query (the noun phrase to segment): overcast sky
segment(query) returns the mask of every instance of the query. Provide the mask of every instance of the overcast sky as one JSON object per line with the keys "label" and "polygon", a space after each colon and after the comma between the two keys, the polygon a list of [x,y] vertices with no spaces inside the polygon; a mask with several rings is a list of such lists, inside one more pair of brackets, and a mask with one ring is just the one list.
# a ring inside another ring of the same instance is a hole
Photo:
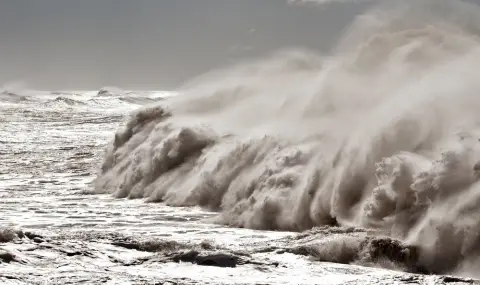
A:
{"label": "overcast sky", "polygon": [[26,82],[30,87],[49,89],[94,89],[109,85],[137,89],[168,89],[173,88],[190,77],[244,57],[260,56],[279,49],[296,46],[327,51],[338,37],[343,29],[365,5],[350,3],[329,4],[326,8],[317,8],[310,5],[291,5],[285,0],[62,0],[0,0],[0,84],[18,81]]}

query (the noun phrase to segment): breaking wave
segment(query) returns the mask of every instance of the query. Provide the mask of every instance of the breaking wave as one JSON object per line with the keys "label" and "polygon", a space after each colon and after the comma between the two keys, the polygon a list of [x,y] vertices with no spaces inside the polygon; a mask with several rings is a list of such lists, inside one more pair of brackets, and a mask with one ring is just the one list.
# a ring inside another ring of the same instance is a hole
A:
{"label": "breaking wave", "polygon": [[81,106],[86,104],[84,102],[63,96],[59,96],[54,99],[51,99],[45,102],[45,105],[48,106],[55,106],[59,105],[68,106]]}
{"label": "breaking wave", "polygon": [[28,100],[27,97],[13,92],[5,90],[4,90],[0,92],[0,102],[20,102]]}
{"label": "breaking wave", "polygon": [[477,174],[480,169],[480,95],[480,38],[480,12],[477,6],[458,1],[415,1],[386,2],[357,18],[333,52],[327,56],[299,50],[277,53],[269,58],[250,62],[203,76],[184,86],[177,96],[137,111],[117,133],[107,152],[96,185],[96,191],[112,193],[118,197],[147,198],[151,201],[162,201],[170,205],[199,205],[219,212],[218,222],[238,227],[299,231],[322,225],[373,228],[418,250],[418,263],[429,272],[469,274],[480,266],[477,256],[480,252],[480,185]]}

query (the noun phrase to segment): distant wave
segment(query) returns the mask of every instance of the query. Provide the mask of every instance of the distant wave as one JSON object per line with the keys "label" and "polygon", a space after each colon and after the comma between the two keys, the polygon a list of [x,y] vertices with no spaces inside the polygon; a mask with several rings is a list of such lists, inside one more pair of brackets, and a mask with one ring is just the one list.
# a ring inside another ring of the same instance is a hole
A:
{"label": "distant wave", "polygon": [[60,96],[53,99],[49,100],[44,104],[49,105],[57,105],[59,104],[71,106],[85,105],[85,103],[81,101],[72,99],[67,97],[61,96]]}
{"label": "distant wave", "polygon": [[28,100],[26,96],[21,95],[14,92],[3,90],[5,91],[0,92],[0,102],[19,102]]}
{"label": "distant wave", "polygon": [[123,95],[128,92],[116,87],[103,87],[98,91],[96,96],[99,97],[108,97],[119,96]]}
{"label": "distant wave", "polygon": [[176,96],[176,92],[166,91],[129,91],[118,88],[108,87],[95,91],[48,91],[30,90],[17,88],[17,91],[7,90],[0,91],[0,102],[29,103],[40,103],[45,106],[79,106],[93,104],[103,106],[109,106],[113,107],[127,104],[136,105],[145,105],[161,101],[167,98]]}
{"label": "distant wave", "polygon": [[[328,58],[303,51],[279,53],[267,59],[247,63],[201,77],[180,90],[181,96],[138,110],[118,132],[107,151],[96,185],[96,191],[112,193],[117,197],[146,198],[152,201],[163,201],[171,205],[199,205],[219,212],[218,222],[235,226],[262,229],[303,230],[322,225],[372,228],[418,250],[414,262],[426,272],[475,275],[480,262],[480,184],[478,177],[480,154],[480,71],[480,12],[477,5],[446,1],[397,1],[395,5],[382,5],[357,18],[336,49]],[[400,254],[403,246],[396,246],[393,250]]]}
{"label": "distant wave", "polygon": [[[113,101],[118,100],[119,103],[125,102],[124,103],[139,105],[144,105],[154,103],[164,99],[164,97],[168,97],[172,92],[162,92],[160,97],[156,96],[157,92],[151,91],[128,91],[115,87],[104,87],[99,90],[94,98],[93,98],[88,101],[103,105],[107,104],[117,104]],[[104,101],[107,99],[112,101]]]}

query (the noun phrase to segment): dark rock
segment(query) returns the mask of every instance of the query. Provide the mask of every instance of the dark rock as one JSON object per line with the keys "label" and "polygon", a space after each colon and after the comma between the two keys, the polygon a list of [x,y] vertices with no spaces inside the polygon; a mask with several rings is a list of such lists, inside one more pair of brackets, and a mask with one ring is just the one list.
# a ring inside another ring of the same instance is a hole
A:
{"label": "dark rock", "polygon": [[177,262],[189,262],[194,263],[198,265],[205,266],[228,267],[236,267],[240,257],[234,255],[222,253],[204,253],[200,254],[197,250],[190,250],[185,252],[175,253],[170,256],[170,260]]}
{"label": "dark rock", "polygon": [[128,249],[142,251],[153,252],[174,251],[186,247],[179,243],[174,241],[156,240],[143,241],[141,242],[137,241],[123,240],[118,241],[114,241],[110,244]]}
{"label": "dark rock", "polygon": [[245,264],[256,265],[266,267],[272,266],[276,267],[280,266],[278,262],[268,262],[256,261],[248,256],[238,255],[233,252],[222,252],[208,251],[202,252],[197,246],[196,248],[182,251],[175,251],[165,252],[141,259],[143,260],[138,259],[135,264],[147,262],[159,262],[163,263],[174,262],[186,262],[196,264],[201,266],[227,267],[232,268]]}
{"label": "dark rock", "polygon": [[82,255],[82,253],[78,251],[72,251],[70,252],[65,252],[67,256],[71,256]]}
{"label": "dark rock", "polygon": [[4,262],[9,263],[13,261],[15,261],[15,255],[7,251],[1,250],[0,251],[0,261]]}
{"label": "dark rock", "polygon": [[35,243],[43,243],[44,241],[44,240],[38,237],[34,237],[33,240]]}
{"label": "dark rock", "polygon": [[118,241],[116,241],[111,243],[112,245],[122,247],[127,249],[136,250],[140,250],[140,245],[138,243],[132,242]]}
{"label": "dark rock", "polygon": [[21,230],[17,230],[16,233],[17,237],[21,239],[25,237],[25,235],[23,231]]}
{"label": "dark rock", "polygon": [[10,242],[17,238],[17,234],[11,229],[5,228],[0,228],[0,243],[5,243]]}
{"label": "dark rock", "polygon": [[236,267],[239,258],[236,256],[231,255],[227,254],[217,253],[219,254],[212,254],[204,256],[197,256],[195,263],[199,265],[207,266],[228,267]]}
{"label": "dark rock", "polygon": [[171,256],[172,261],[177,262],[189,262],[194,263],[196,259],[196,258],[199,254],[199,252],[194,250],[191,250],[183,252],[179,253],[176,253]]}
{"label": "dark rock", "polygon": [[460,283],[474,283],[474,281],[473,280],[465,279],[457,277],[451,276],[445,276],[442,281],[446,283],[455,283],[459,282]]}
{"label": "dark rock", "polygon": [[403,283],[404,283],[411,284],[409,283],[415,284],[419,284],[419,280],[418,276],[405,276],[407,277],[402,277],[398,280],[401,281]]}
{"label": "dark rock", "polygon": [[36,238],[44,239],[43,238],[41,235],[30,232],[25,232],[24,235],[28,238],[32,240],[34,240]]}

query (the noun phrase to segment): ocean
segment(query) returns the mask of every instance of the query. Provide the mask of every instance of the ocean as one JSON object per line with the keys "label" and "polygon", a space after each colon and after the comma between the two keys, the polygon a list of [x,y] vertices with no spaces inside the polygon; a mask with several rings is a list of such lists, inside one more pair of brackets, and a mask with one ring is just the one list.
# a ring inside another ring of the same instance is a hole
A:
{"label": "ocean", "polygon": [[480,10],[475,4],[446,1],[407,1],[394,5],[387,1],[358,16],[329,55],[301,49],[286,50],[199,76],[174,91],[127,91],[112,87],[91,91],[40,91],[6,87],[0,95],[0,283],[5,284],[448,284],[473,284],[478,276],[479,230],[480,112],[480,76],[476,67],[480,60]]}

